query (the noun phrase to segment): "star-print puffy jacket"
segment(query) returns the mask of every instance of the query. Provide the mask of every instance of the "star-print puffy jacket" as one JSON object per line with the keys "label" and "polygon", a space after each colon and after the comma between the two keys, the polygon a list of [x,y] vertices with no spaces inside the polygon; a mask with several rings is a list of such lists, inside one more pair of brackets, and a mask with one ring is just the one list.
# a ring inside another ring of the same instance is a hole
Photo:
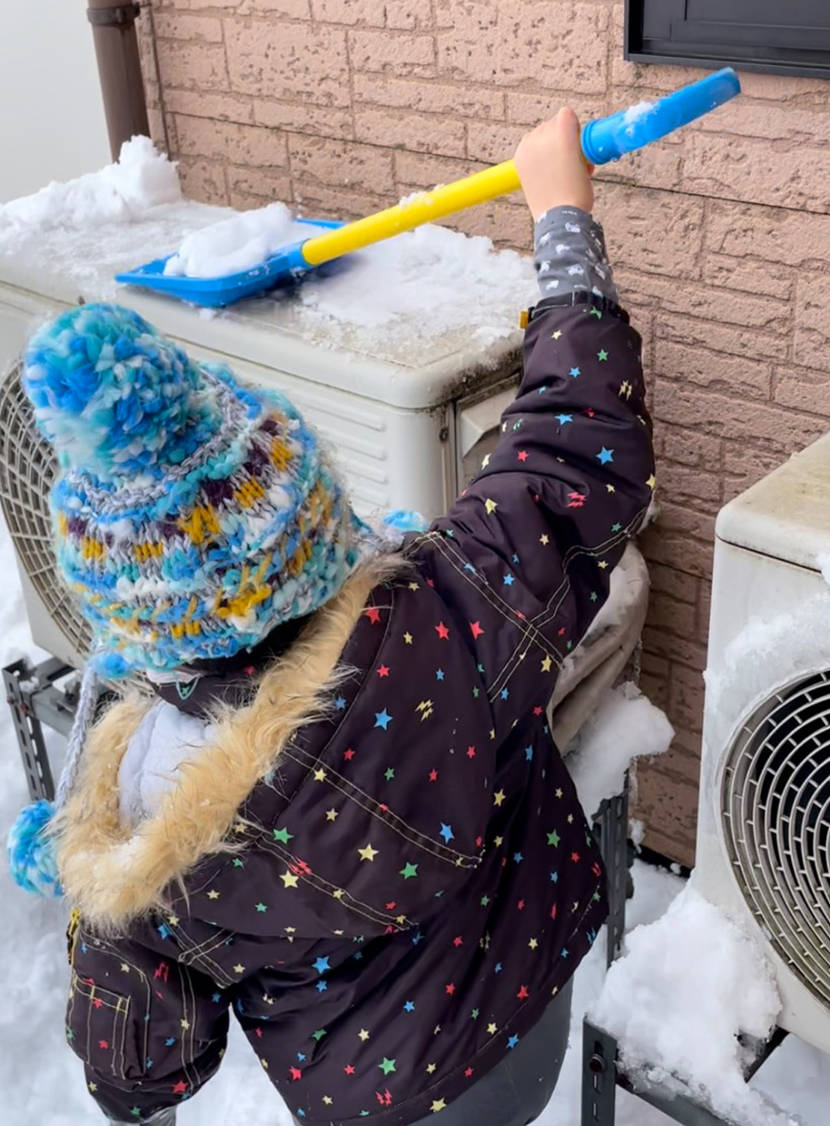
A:
{"label": "star-print puffy jacket", "polygon": [[296,1118],[318,1126],[354,1126],[367,1117],[380,1126],[403,1126],[444,1108],[497,1064],[529,1032],[593,943],[606,912],[602,863],[545,719],[558,670],[607,597],[611,572],[646,514],[655,478],[638,335],[615,305],[587,293],[542,301],[526,330],[524,380],[504,419],[502,443],[468,491],[428,533],[409,539],[399,557],[363,568],[278,659],[257,668],[257,689],[213,687],[230,708],[156,812],[129,831],[118,820],[118,764],[149,705],[140,701],[115,705],[93,733],[61,837],[62,875],[79,914],[70,930],[71,987],[67,1037],[86,1065],[88,1087],[107,1115],[134,1122],[195,1095],[221,1063],[231,1011]]}

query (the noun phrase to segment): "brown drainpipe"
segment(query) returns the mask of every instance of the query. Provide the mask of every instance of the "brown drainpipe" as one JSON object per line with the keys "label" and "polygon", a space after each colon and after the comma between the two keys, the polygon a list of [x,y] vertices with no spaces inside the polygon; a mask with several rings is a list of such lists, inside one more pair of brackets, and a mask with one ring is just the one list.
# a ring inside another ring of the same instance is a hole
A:
{"label": "brown drainpipe", "polygon": [[136,135],[149,136],[149,123],[135,25],[135,21],[140,13],[140,5],[132,0],[88,0],[87,18],[92,26],[110,146],[113,159],[117,159],[123,143]]}

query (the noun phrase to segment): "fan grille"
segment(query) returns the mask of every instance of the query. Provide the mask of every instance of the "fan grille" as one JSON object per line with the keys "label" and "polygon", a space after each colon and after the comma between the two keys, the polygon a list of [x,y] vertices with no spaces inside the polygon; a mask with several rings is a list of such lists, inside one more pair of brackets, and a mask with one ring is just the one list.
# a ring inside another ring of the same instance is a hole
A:
{"label": "fan grille", "polygon": [[775,950],[804,986],[830,1010],[830,670],[802,677],[774,693],[757,708],[737,733],[728,752],[721,790],[721,809],[728,852],[744,897]]}
{"label": "fan grille", "polygon": [[22,565],[53,621],[74,651],[83,656],[89,652],[90,630],[75,601],[59,579],[52,540],[48,496],[57,468],[51,448],[35,426],[31,406],[22,387],[22,367],[18,363],[10,372],[0,388],[0,504]]}

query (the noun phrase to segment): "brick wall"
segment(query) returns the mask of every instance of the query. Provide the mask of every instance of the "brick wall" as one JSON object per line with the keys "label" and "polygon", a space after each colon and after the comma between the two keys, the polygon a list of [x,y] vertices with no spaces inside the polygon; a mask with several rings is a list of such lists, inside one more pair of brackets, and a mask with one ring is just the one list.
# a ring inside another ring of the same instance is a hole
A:
{"label": "brick wall", "polygon": [[[830,386],[823,370],[830,323],[830,83],[747,74],[744,97],[672,139],[599,174],[597,215],[604,221],[622,292],[644,335],[660,465],[662,520],[645,538],[655,589],[645,641],[643,688],[667,710],[679,734],[669,755],[640,771],[639,815],[648,822],[647,844],[685,863],[693,856],[695,816],[714,517],[719,506],[829,426]],[[567,100],[584,115],[606,112],[675,87],[700,72],[629,65],[622,58],[623,4],[606,0],[228,0],[153,0],[154,44],[145,16],[142,44],[154,134],[177,157],[188,195],[245,209],[280,197],[318,213],[352,217],[510,156],[522,132]],[[522,203],[513,197],[460,216],[456,226],[523,249],[530,248],[531,225]]]}

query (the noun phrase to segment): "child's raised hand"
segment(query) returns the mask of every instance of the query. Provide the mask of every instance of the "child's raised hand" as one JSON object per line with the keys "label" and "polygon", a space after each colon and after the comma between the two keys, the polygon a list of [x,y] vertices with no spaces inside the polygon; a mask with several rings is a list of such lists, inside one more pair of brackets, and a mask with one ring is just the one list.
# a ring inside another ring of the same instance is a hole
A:
{"label": "child's raised hand", "polygon": [[535,220],[551,208],[558,206],[574,206],[590,213],[593,207],[594,197],[592,181],[593,167],[587,163],[582,152],[580,123],[574,111],[564,107],[554,118],[525,135],[517,149],[515,160],[527,203]]}

